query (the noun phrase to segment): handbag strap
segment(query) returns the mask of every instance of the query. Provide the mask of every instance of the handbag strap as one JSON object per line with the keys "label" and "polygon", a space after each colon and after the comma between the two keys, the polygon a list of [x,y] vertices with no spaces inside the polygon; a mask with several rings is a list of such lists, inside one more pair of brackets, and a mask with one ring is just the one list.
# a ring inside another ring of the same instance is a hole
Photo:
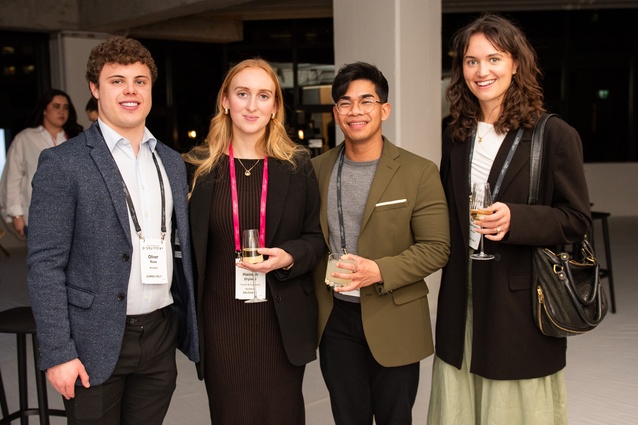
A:
{"label": "handbag strap", "polygon": [[540,174],[542,163],[542,156],[544,141],[545,126],[548,120],[553,116],[558,116],[557,114],[549,113],[545,113],[540,118],[535,125],[532,134],[530,153],[530,178],[528,204],[533,205],[537,204],[540,180]]}
{"label": "handbag strap", "polygon": [[[563,282],[581,319],[591,327],[597,326],[604,319],[603,304],[603,298],[601,283],[599,277],[599,266],[595,258],[591,257],[589,260],[594,268],[594,272],[588,274],[593,276],[594,280],[590,294],[580,293],[574,286],[575,279],[572,273],[570,259],[566,253],[562,253],[558,256],[563,267],[563,271],[567,274],[567,279]],[[591,306],[594,305],[595,311],[595,317],[589,317],[582,308]],[[591,246],[585,238],[580,244],[584,244],[583,249],[591,250]],[[587,298],[589,294],[592,298]]]}

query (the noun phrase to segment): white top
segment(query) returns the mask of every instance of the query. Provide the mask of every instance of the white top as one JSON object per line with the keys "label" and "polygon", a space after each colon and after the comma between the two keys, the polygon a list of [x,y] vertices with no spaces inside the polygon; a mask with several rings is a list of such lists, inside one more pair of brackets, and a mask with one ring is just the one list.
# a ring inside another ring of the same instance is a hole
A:
{"label": "white top", "polygon": [[[158,176],[152,155],[158,142],[147,128],[145,128],[137,158],[130,142],[112,129],[98,118],[99,126],[107,145],[113,156],[130,194],[143,235],[147,239],[159,239],[161,235],[162,200]],[[171,239],[173,200],[169,181],[160,157],[155,154],[164,181],[166,208],[166,259],[169,284],[143,284],[142,279],[140,238],[137,234],[128,206],[129,223],[133,248],[127,298],[127,315],[136,315],[149,313],[173,303],[170,290],[173,268]]]}
{"label": "white top", "polygon": [[[474,147],[471,168],[471,183],[487,182],[495,158],[507,133],[498,135],[492,125],[484,122],[478,122],[477,133],[474,143]],[[479,135],[483,136],[482,140],[479,144]]]}
{"label": "white top", "polygon": [[[495,158],[507,134],[497,134],[493,125],[479,121],[477,128],[473,151],[471,167],[471,187],[474,183],[487,182]],[[469,246],[474,249],[478,249],[481,235],[473,231],[474,225],[470,219]],[[479,143],[479,136],[483,137]],[[491,188],[492,192],[495,189]]]}
{"label": "white top", "polygon": [[62,143],[67,140],[64,130],[58,133],[54,142],[53,138],[43,126],[33,128],[27,128],[17,134],[8,149],[6,165],[0,183],[0,208],[4,217],[7,222],[12,222],[12,217],[23,215],[26,224],[28,224],[28,211],[32,194],[32,180],[37,167],[40,154],[43,150]]}

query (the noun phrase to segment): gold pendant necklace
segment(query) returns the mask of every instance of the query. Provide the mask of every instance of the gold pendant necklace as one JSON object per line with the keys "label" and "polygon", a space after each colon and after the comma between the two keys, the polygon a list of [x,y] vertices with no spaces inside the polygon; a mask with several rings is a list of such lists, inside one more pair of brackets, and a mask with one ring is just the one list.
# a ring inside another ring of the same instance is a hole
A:
{"label": "gold pendant necklace", "polygon": [[483,139],[490,131],[494,129],[494,126],[490,127],[482,136],[478,134],[478,125],[477,127],[477,131],[478,143],[481,143]]}
{"label": "gold pendant necklace", "polygon": [[261,159],[258,159],[253,166],[248,169],[246,168],[241,160],[242,159],[237,158],[237,159],[241,165],[245,172],[244,173],[245,176],[251,176],[251,170],[259,163]]}

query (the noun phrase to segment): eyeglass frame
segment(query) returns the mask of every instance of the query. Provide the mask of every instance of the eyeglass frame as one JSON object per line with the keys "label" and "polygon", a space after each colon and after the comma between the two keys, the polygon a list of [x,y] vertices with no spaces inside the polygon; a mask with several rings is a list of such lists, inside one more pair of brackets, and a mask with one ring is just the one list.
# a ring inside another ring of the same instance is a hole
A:
{"label": "eyeglass frame", "polygon": [[[360,110],[365,113],[371,113],[374,109],[374,105],[375,107],[377,103],[382,105],[388,103],[377,100],[370,96],[366,96],[361,98],[357,100],[353,100],[346,98],[339,99],[339,101],[333,105],[337,111],[340,115],[345,115],[351,112],[356,103]],[[340,111],[339,103],[343,101],[352,102],[348,110],[344,112]],[[365,110],[362,106],[362,102],[366,102],[364,101],[368,101],[371,106],[369,110]]]}

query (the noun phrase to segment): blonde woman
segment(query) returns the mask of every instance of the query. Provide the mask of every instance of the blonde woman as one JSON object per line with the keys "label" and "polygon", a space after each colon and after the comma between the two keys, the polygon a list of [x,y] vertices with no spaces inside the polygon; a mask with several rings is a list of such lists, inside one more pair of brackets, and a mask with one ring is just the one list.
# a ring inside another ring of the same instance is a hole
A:
{"label": "blonde woman", "polygon": [[[304,424],[305,418],[302,385],[305,364],[316,359],[317,306],[311,273],[324,249],[319,220],[319,192],[307,150],[291,141],[284,127],[284,109],[281,89],[275,73],[268,63],[258,58],[239,63],[228,72],[217,97],[217,112],[211,122],[209,134],[204,143],[183,156],[193,167],[190,211],[197,280],[202,360],[199,371],[206,384],[212,423],[217,425]],[[240,260],[241,232],[247,229],[259,229],[263,248],[258,249],[265,261],[255,264]],[[248,304],[243,275],[258,275],[256,292],[266,298],[266,302]]]}

